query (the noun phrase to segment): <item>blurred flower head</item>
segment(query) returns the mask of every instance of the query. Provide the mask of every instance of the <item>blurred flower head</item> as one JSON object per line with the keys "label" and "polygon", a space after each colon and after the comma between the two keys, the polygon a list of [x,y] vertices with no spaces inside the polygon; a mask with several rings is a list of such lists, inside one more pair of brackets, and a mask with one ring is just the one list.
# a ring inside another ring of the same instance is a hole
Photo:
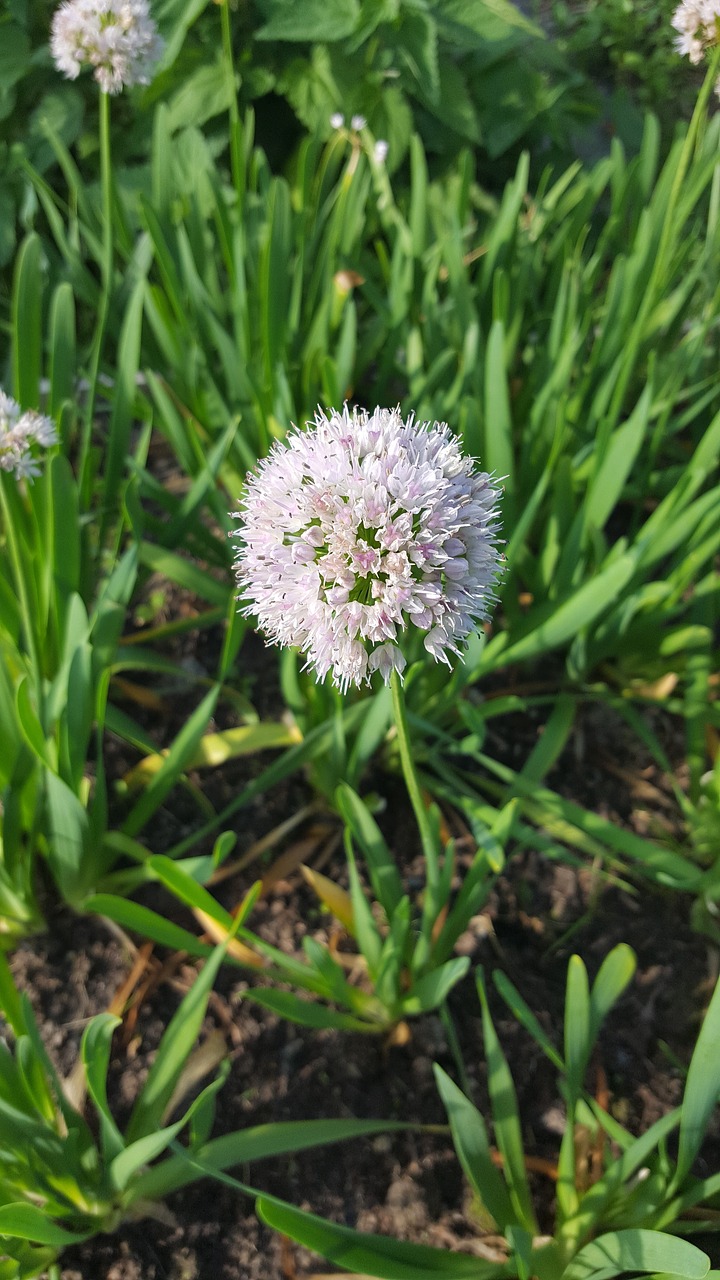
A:
{"label": "blurred flower head", "polygon": [[389,150],[389,145],[387,141],[379,138],[374,144],[373,153],[375,161],[379,164],[383,164],[387,158]]}
{"label": "blurred flower head", "polygon": [[34,450],[35,446],[46,448],[58,442],[55,426],[51,419],[34,411],[22,412],[18,403],[0,389],[0,469],[9,472],[14,472],[17,477],[31,480],[41,472]]}
{"label": "blurred flower head", "polygon": [[94,69],[94,76],[104,93],[117,94],[122,88],[150,82],[154,67],[163,52],[164,44],[150,15],[147,0],[64,0],[53,16],[50,46],[56,66],[70,79],[76,79],[82,66],[89,65]]}
{"label": "blurred flower head", "polygon": [[412,629],[422,633],[428,654],[450,665],[450,655],[461,653],[468,637],[489,613],[499,572],[497,502],[500,492],[489,475],[475,471],[446,424],[417,423],[396,410],[376,408],[374,412],[346,409],[318,414],[307,430],[292,430],[284,444],[277,443],[249,479],[241,511],[236,571],[246,614],[254,614],[271,642],[299,647],[321,680],[329,673],[340,690],[366,681],[378,669],[387,684],[392,670],[404,670],[403,636]]}
{"label": "blurred flower head", "polygon": [[341,129],[344,125],[344,116],[341,112],[336,112],[331,115],[329,122],[332,128],[336,130]]}
{"label": "blurred flower head", "polygon": [[351,126],[353,130],[360,131],[366,127],[367,122],[364,116],[360,114],[354,114],[351,119]]}
{"label": "blurred flower head", "polygon": [[687,56],[694,65],[699,64],[708,50],[720,42],[720,0],[683,0],[672,17],[672,25],[679,34],[675,39],[675,47],[680,54]]}

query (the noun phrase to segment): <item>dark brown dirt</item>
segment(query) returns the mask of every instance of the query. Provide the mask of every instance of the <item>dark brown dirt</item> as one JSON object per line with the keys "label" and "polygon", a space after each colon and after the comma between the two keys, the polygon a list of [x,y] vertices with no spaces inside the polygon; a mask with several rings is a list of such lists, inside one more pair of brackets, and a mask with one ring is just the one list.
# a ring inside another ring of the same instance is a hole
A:
{"label": "dark brown dirt", "polygon": [[[592,975],[611,946],[621,940],[631,943],[639,957],[636,981],[607,1024],[589,1081],[608,1084],[610,1110],[634,1131],[641,1131],[679,1101],[683,1081],[674,1061],[687,1061],[709,991],[710,959],[703,941],[689,930],[683,905],[676,896],[635,898],[612,888],[597,896],[590,874],[527,855],[512,861],[494,891],[487,909],[463,938],[461,947],[488,970],[501,967],[515,982],[549,1033],[560,1037],[566,961],[572,949],[583,955]],[[233,1064],[221,1097],[215,1134],[280,1119],[357,1116],[442,1124],[444,1118],[431,1075],[433,1060],[455,1073],[438,1018],[414,1022],[409,1044],[393,1048],[378,1037],[312,1031],[283,1023],[246,998],[247,982],[229,967],[221,976],[206,1025],[224,1032]],[[235,1170],[237,1176],[296,1204],[360,1228],[473,1252],[479,1234],[452,1147],[443,1137],[412,1133],[361,1140]],[[332,1269],[267,1231],[254,1217],[252,1202],[231,1188],[204,1182],[168,1198],[169,1220],[125,1224],[119,1231],[68,1251],[63,1258],[63,1280],[190,1280],[212,1276],[220,1280],[292,1280]],[[22,947],[13,959],[16,978],[31,995],[46,1040],[64,1075],[72,1069],[81,1030],[91,1015],[107,1007],[126,978],[132,960],[119,939],[100,922],[59,913],[51,934]],[[166,1024],[193,976],[192,967],[180,962],[129,1016],[115,1039],[111,1070],[111,1099],[119,1121],[126,1119]],[[564,1111],[552,1068],[495,998],[496,1023],[515,1074],[528,1154],[552,1161],[557,1154]],[[488,1114],[478,1003],[471,980],[454,990],[450,1002],[476,1103]],[[264,903],[257,924],[267,936],[294,946],[309,923],[305,890],[286,880]],[[550,1226],[553,1193],[551,1180],[535,1175],[537,1201]],[[720,1155],[717,1132],[708,1146],[708,1163]],[[571,943],[561,935],[575,925]]]}
{"label": "dark brown dirt", "polygon": [[[606,1024],[588,1079],[619,1121],[639,1133],[680,1100],[683,1062],[687,1064],[717,968],[717,955],[689,926],[689,903],[678,895],[614,887],[589,866],[577,867],[525,851],[514,855],[457,947],[477,965],[507,972],[556,1043],[561,1041],[565,975],[569,954],[579,951],[593,977],[606,953],[619,941],[630,943],[639,959],[636,980]],[[433,1061],[456,1073],[438,1017],[413,1022],[408,1043],[391,1045],[381,1037],[318,1032],[284,1023],[251,1001],[253,978],[227,965],[218,982],[203,1031],[224,1034],[232,1069],[220,1097],[214,1135],[277,1120],[358,1116],[436,1125],[446,1119],[433,1081]],[[484,1246],[459,1165],[447,1137],[410,1132],[364,1139],[234,1170],[237,1177],[300,1206],[361,1229],[481,1254]],[[64,1253],[62,1280],[302,1280],[334,1269],[265,1229],[255,1217],[252,1200],[229,1186],[203,1182],[170,1197],[159,1218],[131,1223]],[[60,910],[48,934],[23,945],[12,958],[16,979],[32,998],[46,1043],[63,1076],[71,1073],[86,1020],[112,1003],[138,957],[133,943],[107,924]],[[588,707],[548,785],[638,832],[645,829],[647,811],[673,826],[677,815],[646,788],[670,797],[670,787],[610,713]],[[169,1020],[194,977],[194,966],[155,947],[126,1005],[125,1019],[114,1040],[110,1074],[110,1102],[122,1128]],[[563,1103],[552,1067],[490,989],[493,1014],[516,1080],[528,1156],[553,1165],[564,1125]],[[296,871],[281,868],[250,922],[264,937],[291,952],[298,952],[305,933],[327,942],[328,922]],[[450,1004],[474,1100],[487,1116],[489,1110],[478,998],[470,977],[451,994]],[[411,894],[422,889],[422,868],[412,820],[396,780],[376,774],[371,786],[387,795],[383,823]],[[236,815],[237,856],[312,799],[302,778],[295,778]],[[312,812],[269,854],[217,885],[217,894],[230,909],[240,901],[252,880],[299,841],[315,838],[320,853],[333,833]],[[158,853],[190,833],[198,824],[197,802],[178,789],[142,837]],[[492,723],[488,751],[517,769],[542,730],[541,716],[515,717]],[[219,809],[268,761],[240,760],[192,779]],[[268,676],[267,657],[254,639],[242,654],[248,692],[266,716],[278,715],[282,705]],[[170,741],[188,713],[188,693],[155,688],[168,715],[145,715],[160,748]],[[217,636],[190,632],[181,644],[209,674],[217,660]],[[553,1182],[537,1171],[532,1181],[544,1229],[552,1229]],[[155,889],[144,900],[191,928],[193,918]],[[111,777],[120,778],[137,758],[117,743],[108,761]],[[713,1129],[703,1155],[706,1171],[720,1164],[720,1133]],[[343,854],[337,849],[324,871],[344,883]],[[664,730],[670,744],[677,730],[669,718]],[[215,727],[226,727],[220,711]]]}

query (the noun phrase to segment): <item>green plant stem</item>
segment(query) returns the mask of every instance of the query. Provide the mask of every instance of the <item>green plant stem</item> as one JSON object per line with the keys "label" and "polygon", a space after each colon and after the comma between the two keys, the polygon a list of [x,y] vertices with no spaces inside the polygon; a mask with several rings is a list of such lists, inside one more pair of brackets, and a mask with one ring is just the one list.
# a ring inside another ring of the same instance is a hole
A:
{"label": "green plant stem", "polygon": [[99,132],[102,212],[101,290],[95,332],[90,358],[89,383],[84,416],[79,462],[79,470],[81,493],[85,503],[89,503],[91,478],[89,468],[90,444],[99,372],[110,301],[113,274],[112,179],[109,95],[101,90],[99,100]]}
{"label": "green plant stem", "polygon": [[424,803],[412,753],[403,687],[398,672],[393,670],[391,676],[391,689],[394,715],[404,779],[419,829],[423,851],[426,859],[428,876],[437,865],[437,852],[428,813]]}
{"label": "green plant stem", "polygon": [[239,201],[242,201],[242,191],[244,184],[244,169],[240,139],[240,118],[237,97],[230,17],[229,0],[220,0],[223,57],[228,85],[229,104],[231,167],[233,182]]}

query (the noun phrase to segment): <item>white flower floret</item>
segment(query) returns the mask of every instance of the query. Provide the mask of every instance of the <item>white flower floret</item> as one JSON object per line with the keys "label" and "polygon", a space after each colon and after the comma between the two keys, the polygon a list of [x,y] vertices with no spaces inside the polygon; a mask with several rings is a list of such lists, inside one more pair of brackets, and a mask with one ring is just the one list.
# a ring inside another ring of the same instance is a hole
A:
{"label": "white flower floret", "polygon": [[90,65],[94,70],[94,76],[104,93],[116,94],[124,87],[150,83],[154,67],[163,52],[164,44],[150,15],[147,0],[64,0],[53,16],[50,46],[57,67],[70,79],[76,79],[83,65]]}
{"label": "white flower floret", "polygon": [[246,614],[253,614],[272,643],[299,647],[321,680],[329,673],[339,689],[366,682],[377,669],[387,684],[393,669],[401,674],[407,662],[402,647],[404,634],[413,629],[423,634],[427,653],[450,666],[450,655],[460,655],[470,634],[489,613],[499,572],[497,502],[500,490],[489,475],[475,471],[446,424],[405,421],[398,409],[347,410],[318,414],[307,430],[293,430],[250,475],[241,509],[236,571]]}
{"label": "white flower floret", "polygon": [[366,127],[367,122],[365,117],[360,114],[354,114],[351,119],[351,126],[353,130],[360,131]]}
{"label": "white flower floret", "polygon": [[333,129],[338,130],[344,126],[344,115],[339,112],[335,112],[330,117],[330,124]]}
{"label": "white flower floret", "polygon": [[379,164],[383,164],[386,160],[389,152],[389,145],[387,141],[383,139],[378,139],[374,145],[373,152],[375,161]]}
{"label": "white flower floret", "polygon": [[51,419],[34,411],[22,412],[19,404],[0,389],[0,469],[14,474],[19,478],[31,480],[41,472],[33,447],[35,445],[46,448],[58,442],[55,426]]}
{"label": "white flower floret", "polygon": [[720,0],[683,0],[672,17],[672,25],[679,34],[674,41],[676,50],[682,55],[687,56],[694,65],[699,64],[708,50],[720,42]]}

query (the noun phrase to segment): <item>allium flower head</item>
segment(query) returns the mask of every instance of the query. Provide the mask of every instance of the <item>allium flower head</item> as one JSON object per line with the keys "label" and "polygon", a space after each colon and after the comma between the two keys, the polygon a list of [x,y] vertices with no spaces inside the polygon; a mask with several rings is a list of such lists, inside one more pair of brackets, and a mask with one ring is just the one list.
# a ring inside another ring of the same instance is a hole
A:
{"label": "allium flower head", "polygon": [[339,689],[365,682],[378,669],[387,683],[393,669],[401,673],[407,662],[402,649],[403,635],[414,628],[423,634],[426,651],[450,665],[450,654],[459,654],[477,623],[487,617],[499,572],[496,540],[498,487],[487,474],[474,472],[472,459],[465,458],[447,425],[403,420],[399,409],[345,410],[318,413],[308,430],[292,430],[284,444],[277,443],[249,480],[241,511],[236,569],[246,614],[255,614],[272,643],[298,646],[321,680],[329,673]]}
{"label": "allium flower head", "polygon": [[672,25],[679,34],[675,39],[675,47],[680,54],[688,56],[693,64],[697,65],[701,61],[707,50],[720,43],[720,0],[683,0],[672,17]]}
{"label": "allium flower head", "polygon": [[22,412],[18,403],[0,389],[0,469],[9,472],[14,472],[17,477],[31,480],[41,472],[32,446],[48,447],[58,442],[54,424],[51,419],[34,411]]}
{"label": "allium flower head", "polygon": [[164,44],[150,15],[147,0],[64,0],[53,16],[50,46],[57,67],[70,79],[76,79],[83,64],[94,67],[94,76],[104,93],[116,94],[124,87],[149,83],[155,65],[162,53]]}

